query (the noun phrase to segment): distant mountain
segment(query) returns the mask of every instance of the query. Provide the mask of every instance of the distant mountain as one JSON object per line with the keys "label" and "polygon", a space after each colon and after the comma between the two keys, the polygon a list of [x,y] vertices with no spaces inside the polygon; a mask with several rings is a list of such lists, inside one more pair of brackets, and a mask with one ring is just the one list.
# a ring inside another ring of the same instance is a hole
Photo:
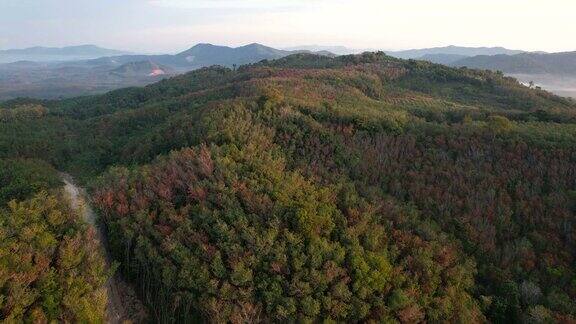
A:
{"label": "distant mountain", "polygon": [[189,63],[182,57],[175,55],[164,54],[162,55],[127,55],[104,57],[88,60],[81,62],[77,62],[84,64],[94,66],[113,65],[117,66],[129,63],[148,61],[154,62],[158,64],[164,65],[183,71],[187,71],[191,69]]}
{"label": "distant mountain", "polygon": [[12,49],[0,51],[0,55],[4,54],[15,55],[13,54],[34,55],[47,55],[80,56],[107,56],[129,54],[129,52],[110,49],[103,48],[93,45],[79,45],[81,46],[57,47],[43,47],[39,46],[22,49]]}
{"label": "distant mountain", "polygon": [[292,52],[280,50],[269,47],[259,44],[250,44],[245,46],[234,48],[209,44],[199,44],[175,56],[185,60],[190,66],[197,67],[201,67],[213,65],[231,66],[257,62],[266,59],[277,59],[292,54]]}
{"label": "distant mountain", "polygon": [[513,77],[526,84],[532,84],[562,96],[568,96],[576,98],[576,52],[547,53],[535,52],[533,53],[524,53],[513,55],[497,55],[491,56],[483,55],[465,58],[456,61],[448,64],[454,66],[497,71],[501,71],[507,75]]}
{"label": "distant mountain", "polygon": [[135,62],[123,63],[113,59],[104,59],[67,62],[40,63],[24,61],[6,64],[0,64],[0,101],[18,97],[30,97],[46,99],[54,99],[58,98],[101,93],[120,88],[135,86],[143,86],[177,74],[175,70],[170,67],[148,60]]}
{"label": "distant mountain", "polygon": [[387,54],[398,58],[407,59],[418,59],[428,55],[436,55],[440,54],[447,55],[474,56],[481,55],[495,55],[504,54],[511,55],[523,53],[525,51],[512,50],[501,47],[470,47],[450,46],[442,47],[418,49],[386,52]]}
{"label": "distant mountain", "polygon": [[78,46],[73,46],[57,48],[58,47],[40,47],[40,46],[21,49],[16,49],[0,50],[0,63],[10,63],[24,60],[41,62],[60,61],[67,61],[96,58],[105,56],[109,56],[130,54],[129,52],[103,48],[93,45],[82,45]]}
{"label": "distant mountain", "polygon": [[[115,63],[113,64],[124,64],[132,62],[150,61],[173,68],[181,72],[183,72],[214,65],[219,65],[227,67],[232,67],[235,65],[240,65],[254,63],[264,60],[269,60],[281,58],[293,54],[311,51],[289,51],[277,49],[254,43],[236,48],[203,43],[196,45],[189,49],[175,55],[125,55],[99,58],[85,63],[87,64],[96,65]],[[322,52],[315,52],[315,54],[327,56],[335,56],[332,53],[324,51]]]}
{"label": "distant mountain", "polygon": [[41,63],[32,61],[21,60],[23,61],[18,61],[16,62],[3,64],[1,65],[3,69],[18,69],[33,68],[37,68],[42,66],[45,64]]}
{"label": "distant mountain", "polygon": [[563,52],[561,53],[552,53],[548,54],[534,53],[523,53],[515,55],[498,55],[490,56],[484,55],[466,58],[453,62],[452,65],[457,66],[463,66],[480,69],[497,70],[511,74],[545,74],[568,75],[576,76],[576,52]]}
{"label": "distant mountain", "polygon": [[207,44],[198,44],[191,48],[175,55],[126,55],[106,57],[90,60],[83,63],[93,66],[112,65],[120,65],[130,63],[149,61],[169,67],[180,72],[184,72],[208,66],[219,65],[230,67],[234,65],[238,65],[257,62],[266,59],[272,59],[287,56],[290,52],[281,51],[258,44],[253,44],[237,48]]}
{"label": "distant mountain", "polygon": [[307,52],[302,52],[304,53],[308,53],[317,55],[330,57],[333,58],[340,56],[332,52],[325,50],[321,50],[323,51]]}
{"label": "distant mountain", "polygon": [[440,64],[449,65],[455,62],[463,59],[468,57],[468,56],[456,54],[427,54],[416,59],[428,61],[434,63]]}
{"label": "distant mountain", "polygon": [[[147,84],[159,79],[213,65],[230,67],[276,59],[298,53],[310,53],[333,57],[339,54],[346,54],[359,51],[340,46],[328,46],[308,45],[281,50],[255,43],[235,48],[210,44],[199,44],[175,55],[149,55],[127,54],[121,51],[89,45],[58,48],[36,47],[25,49],[0,51],[0,63],[11,62],[10,64],[0,64],[0,100],[12,98],[16,96],[30,96],[42,98],[49,98],[97,93],[128,86]],[[543,74],[575,76],[566,80],[576,79],[576,52],[548,54],[540,52],[529,53],[497,47],[467,47],[450,46],[394,52],[387,52],[392,56],[425,60],[440,64],[502,71],[510,75],[522,75],[521,81],[543,80],[547,82],[551,78],[535,78],[534,74]],[[560,82],[558,78],[552,78],[555,82],[549,85],[543,82],[538,85],[564,95],[574,87],[573,81],[566,86],[561,86],[564,81]],[[555,90],[562,88],[562,92]]]}
{"label": "distant mountain", "polygon": [[166,66],[160,65],[154,62],[150,61],[142,61],[138,62],[132,62],[124,64],[117,68],[109,72],[115,75],[127,77],[154,77],[175,74],[175,71],[171,68]]}
{"label": "distant mountain", "polygon": [[[218,65],[229,67],[285,57],[292,54],[310,51],[290,51],[280,50],[258,44],[251,44],[236,48],[206,44],[199,44],[189,49],[176,55],[116,55],[85,59],[71,60],[69,55],[64,59],[46,60],[47,53],[57,53],[51,50],[37,48],[28,50],[43,58],[40,63],[29,60],[6,64],[0,64],[0,100],[10,99],[21,96],[27,96],[41,98],[55,98],[100,93],[124,87],[145,85],[174,75],[209,66]],[[87,54],[86,50],[76,48],[65,52],[72,54]],[[327,56],[335,55],[325,51],[316,54]]]}
{"label": "distant mountain", "polygon": [[332,46],[310,45],[305,45],[301,46],[297,46],[284,49],[290,51],[301,51],[317,53],[322,52],[328,52],[332,54],[341,55],[345,55],[361,53],[367,51],[371,51],[367,49],[358,49],[350,48],[343,46]]}

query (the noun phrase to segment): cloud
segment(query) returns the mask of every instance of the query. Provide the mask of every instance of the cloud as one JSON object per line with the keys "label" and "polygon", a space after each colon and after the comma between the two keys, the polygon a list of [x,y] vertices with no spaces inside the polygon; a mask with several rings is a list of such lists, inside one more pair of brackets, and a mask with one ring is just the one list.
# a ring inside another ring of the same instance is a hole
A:
{"label": "cloud", "polygon": [[157,52],[167,49],[178,51],[197,42],[210,42],[231,45],[259,42],[279,47],[307,44],[341,44],[349,47],[398,49],[451,45],[484,46],[502,46],[527,50],[569,51],[574,49],[572,43],[565,41],[573,38],[575,2],[564,0],[548,0],[546,7],[541,5],[541,0],[439,0],[435,1],[425,0],[122,0],[0,0],[0,38],[5,38],[0,46],[21,47],[43,44],[66,45],[73,43],[94,42]]}
{"label": "cloud", "polygon": [[[207,8],[214,12],[178,10],[183,17],[194,15],[194,19],[173,20],[168,24],[157,25],[145,31],[143,39],[153,39],[167,44],[189,44],[195,42],[211,42],[232,45],[239,45],[256,41],[275,46],[291,46],[305,43],[328,44],[343,44],[351,47],[395,49],[441,46],[453,44],[472,46],[503,46],[526,49],[552,49],[558,38],[548,36],[564,34],[566,40],[571,20],[567,17],[574,12],[564,5],[560,11],[560,6],[542,7],[536,5],[537,0],[523,0],[533,4],[527,7],[518,6],[519,0],[504,2],[500,0],[485,0],[481,2],[454,0],[442,0],[431,2],[427,0],[254,0],[150,0],[157,6],[196,9]],[[530,28],[532,22],[542,20],[539,15],[549,19],[544,23],[537,23],[538,28]],[[564,0],[548,0],[557,3]]]}
{"label": "cloud", "polygon": [[192,9],[244,9],[242,8],[251,9],[271,9],[275,8],[298,7],[303,6],[309,3],[314,3],[319,1],[292,0],[288,1],[284,0],[149,0],[148,3],[154,6],[169,8]]}

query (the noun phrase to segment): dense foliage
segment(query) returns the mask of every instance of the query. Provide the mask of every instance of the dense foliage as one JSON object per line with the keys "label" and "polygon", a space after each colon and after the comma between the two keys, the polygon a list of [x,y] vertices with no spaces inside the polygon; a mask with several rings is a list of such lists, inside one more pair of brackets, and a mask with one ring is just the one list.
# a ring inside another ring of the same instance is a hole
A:
{"label": "dense foliage", "polygon": [[[70,209],[68,198],[61,191],[62,182],[56,170],[45,160],[23,158],[11,148],[4,156],[13,158],[0,158],[0,321],[11,323],[27,322],[42,323],[57,321],[68,322],[101,323],[104,319],[107,298],[104,286],[108,276],[103,257],[93,229],[89,229],[81,220],[80,215]],[[48,140],[29,128],[25,121],[36,120],[41,123],[42,112],[47,111],[44,107],[24,105],[14,109],[0,109],[0,116],[12,116],[0,121],[0,125],[9,131],[9,136],[2,137],[2,142],[7,143],[25,139],[16,134],[21,131],[29,139],[40,142]],[[49,151],[36,155],[49,161]],[[23,149],[33,149],[24,144]],[[42,150],[43,145],[38,145],[38,151]],[[10,126],[23,127],[18,129]]]}
{"label": "dense foliage", "polygon": [[[360,196],[352,184],[342,183],[325,186],[316,185],[295,172],[287,170],[280,153],[269,140],[265,129],[249,129],[248,142],[183,150],[135,172],[116,168],[103,180],[102,189],[96,193],[95,200],[104,210],[114,249],[125,263],[131,276],[140,277],[162,320],[189,319],[194,308],[203,318],[221,322],[285,321],[289,319],[308,320],[327,318],[340,321],[352,321],[370,318],[391,319],[396,317],[404,321],[435,320],[447,319],[466,322],[479,322],[483,318],[478,307],[468,293],[473,282],[473,263],[462,256],[455,246],[433,228],[427,229],[433,240],[413,232],[412,228],[429,226],[421,222],[416,211],[384,198],[366,199]],[[250,128],[248,121],[234,120],[243,127]],[[227,125],[227,130],[236,131],[232,123]]]}
{"label": "dense foliage", "polygon": [[95,233],[80,222],[77,214],[70,210],[65,198],[43,192],[24,202],[11,201],[7,210],[0,210],[0,319],[9,322],[31,322],[40,323],[53,321],[95,323],[103,322],[106,302],[106,292],[103,287],[107,277],[104,261],[95,240]]}
{"label": "dense foliage", "polygon": [[4,206],[11,200],[23,200],[38,192],[54,188],[62,184],[55,170],[47,163],[41,160],[23,159],[0,159],[0,206]]}
{"label": "dense foliage", "polygon": [[[571,322],[576,318],[576,107],[574,102],[537,89],[530,89],[498,73],[446,67],[423,62],[396,60],[377,52],[362,55],[331,58],[303,54],[242,67],[235,71],[218,67],[203,69],[143,88],[124,89],[101,96],[42,103],[19,101],[4,103],[5,108],[42,104],[47,110],[43,116],[27,116],[0,123],[1,158],[41,158],[92,183],[93,200],[106,224],[113,253],[126,276],[135,282],[159,322],[202,320],[220,322],[296,321],[485,322]],[[38,133],[25,132],[32,126]]]}

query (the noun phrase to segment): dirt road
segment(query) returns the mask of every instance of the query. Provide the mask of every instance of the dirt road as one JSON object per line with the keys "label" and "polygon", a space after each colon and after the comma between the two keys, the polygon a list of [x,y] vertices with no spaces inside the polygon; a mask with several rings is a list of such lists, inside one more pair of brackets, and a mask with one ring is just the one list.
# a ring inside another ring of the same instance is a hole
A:
{"label": "dirt road", "polygon": [[[107,285],[108,298],[107,313],[107,323],[123,323],[124,321],[139,322],[126,310],[126,305],[134,305],[135,295],[126,283],[124,283],[119,274],[116,274],[108,280]],[[98,225],[96,215],[85,199],[86,195],[83,189],[75,185],[72,177],[67,174],[60,174],[65,184],[65,192],[69,195],[72,208],[80,213],[85,221],[96,229],[99,241],[102,247],[108,266],[112,265],[112,260],[106,246],[106,237],[104,231]]]}

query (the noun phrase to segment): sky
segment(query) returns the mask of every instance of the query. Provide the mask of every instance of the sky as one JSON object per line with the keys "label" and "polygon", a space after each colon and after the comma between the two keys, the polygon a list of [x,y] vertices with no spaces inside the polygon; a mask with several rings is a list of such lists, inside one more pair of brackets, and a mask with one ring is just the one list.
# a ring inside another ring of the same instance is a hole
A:
{"label": "sky", "polygon": [[84,44],[95,44],[104,47],[148,53],[172,53],[186,49],[197,43],[207,43],[235,46],[256,42],[280,48],[302,45],[340,45],[352,48],[394,50],[454,45],[467,46],[501,46],[513,49],[550,51],[576,51],[576,0],[332,0],[0,0],[0,49],[40,46],[64,46]]}

